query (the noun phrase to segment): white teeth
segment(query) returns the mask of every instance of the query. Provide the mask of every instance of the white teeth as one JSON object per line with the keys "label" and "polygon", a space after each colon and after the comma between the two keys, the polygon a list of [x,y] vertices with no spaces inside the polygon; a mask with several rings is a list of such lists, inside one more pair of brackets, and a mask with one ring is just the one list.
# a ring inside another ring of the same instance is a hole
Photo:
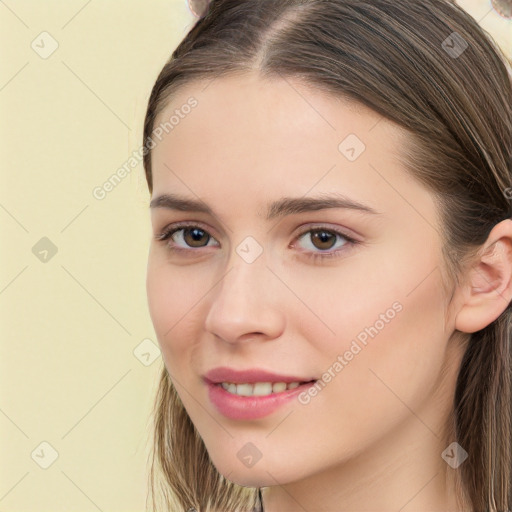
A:
{"label": "white teeth", "polygon": [[221,387],[230,393],[239,395],[240,396],[266,396],[274,393],[278,393],[296,388],[301,384],[298,382],[287,383],[281,382],[272,383],[268,382],[250,383],[233,384],[235,383],[222,382]]}
{"label": "white teeth", "polygon": [[250,384],[237,384],[236,387],[236,394],[243,396],[251,396],[253,393],[253,386]]}
{"label": "white teeth", "polygon": [[287,386],[286,383],[282,382],[277,382],[279,383],[274,383],[272,386],[272,391],[275,393],[281,392],[285,390]]}
{"label": "white teeth", "polygon": [[266,382],[264,383],[258,383],[254,384],[253,389],[253,395],[258,396],[267,395],[272,393],[273,389],[273,387],[271,383]]}

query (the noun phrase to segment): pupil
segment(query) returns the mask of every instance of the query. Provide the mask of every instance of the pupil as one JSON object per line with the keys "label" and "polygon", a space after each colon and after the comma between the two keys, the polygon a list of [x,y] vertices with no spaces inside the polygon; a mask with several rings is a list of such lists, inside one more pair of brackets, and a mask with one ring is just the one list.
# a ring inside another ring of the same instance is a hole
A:
{"label": "pupil", "polygon": [[[320,241],[321,244],[324,244],[329,241],[329,238],[334,239],[334,235],[329,233],[325,231],[318,231],[314,233],[313,237]],[[320,247],[318,248],[324,249],[328,249],[332,247],[332,243],[327,247]]]}
{"label": "pupil", "polygon": [[201,238],[200,231],[197,229],[193,229],[192,232],[193,232],[193,236],[195,237],[199,237],[199,239]]}
{"label": "pupil", "polygon": [[191,235],[192,243],[191,243],[187,240],[187,244],[194,246],[200,246],[200,244],[198,245],[193,245],[198,243],[196,242],[201,242],[201,238],[207,237],[206,238],[206,243],[209,235],[205,235],[205,232],[200,229],[194,228],[192,229],[187,229],[185,232],[185,239],[187,239],[187,234]]}

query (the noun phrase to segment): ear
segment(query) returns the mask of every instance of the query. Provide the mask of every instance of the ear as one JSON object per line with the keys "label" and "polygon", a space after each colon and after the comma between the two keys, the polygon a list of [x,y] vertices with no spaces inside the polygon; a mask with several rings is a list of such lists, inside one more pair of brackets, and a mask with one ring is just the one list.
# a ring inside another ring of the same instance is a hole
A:
{"label": "ear", "polygon": [[507,219],[497,224],[493,228],[478,254],[476,261],[471,267],[464,284],[459,291],[462,297],[461,304],[455,320],[455,328],[461,332],[472,333],[481,330],[496,320],[504,311],[512,299],[512,219]]}

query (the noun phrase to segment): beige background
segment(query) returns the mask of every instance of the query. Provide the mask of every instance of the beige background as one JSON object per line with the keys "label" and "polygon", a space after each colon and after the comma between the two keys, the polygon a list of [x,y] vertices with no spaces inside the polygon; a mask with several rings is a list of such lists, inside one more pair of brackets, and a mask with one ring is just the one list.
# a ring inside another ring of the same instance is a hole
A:
{"label": "beige background", "polygon": [[[140,162],[103,200],[93,197],[93,188],[102,186],[141,146],[143,118],[151,87],[165,60],[195,20],[184,0],[102,0],[30,1],[0,0],[0,35],[3,51],[0,72],[2,183],[0,191],[0,224],[2,232],[0,275],[0,320],[2,333],[0,363],[0,512],[61,511],[145,511],[150,409],[162,363],[146,304],[145,277],[147,250],[151,234],[148,210],[149,197]],[[485,0],[461,2],[512,56],[512,22],[499,17]]]}

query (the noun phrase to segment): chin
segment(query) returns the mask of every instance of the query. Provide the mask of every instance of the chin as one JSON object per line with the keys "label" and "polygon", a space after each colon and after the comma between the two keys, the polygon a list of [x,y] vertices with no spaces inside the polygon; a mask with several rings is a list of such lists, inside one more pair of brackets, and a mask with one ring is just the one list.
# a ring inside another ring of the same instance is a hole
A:
{"label": "chin", "polygon": [[250,468],[238,468],[234,469],[231,467],[218,466],[214,464],[218,472],[225,478],[235,484],[243,487],[254,488],[275,485],[275,479],[272,478],[262,465],[258,468],[254,467]]}
{"label": "chin", "polygon": [[250,474],[251,470],[249,469],[244,472],[233,472],[229,473],[229,477],[227,474],[223,474],[224,477],[235,484],[240,486],[250,488],[254,488],[270,486],[275,485],[275,480],[269,477],[268,473],[265,478],[262,474],[259,478],[256,474]]}

